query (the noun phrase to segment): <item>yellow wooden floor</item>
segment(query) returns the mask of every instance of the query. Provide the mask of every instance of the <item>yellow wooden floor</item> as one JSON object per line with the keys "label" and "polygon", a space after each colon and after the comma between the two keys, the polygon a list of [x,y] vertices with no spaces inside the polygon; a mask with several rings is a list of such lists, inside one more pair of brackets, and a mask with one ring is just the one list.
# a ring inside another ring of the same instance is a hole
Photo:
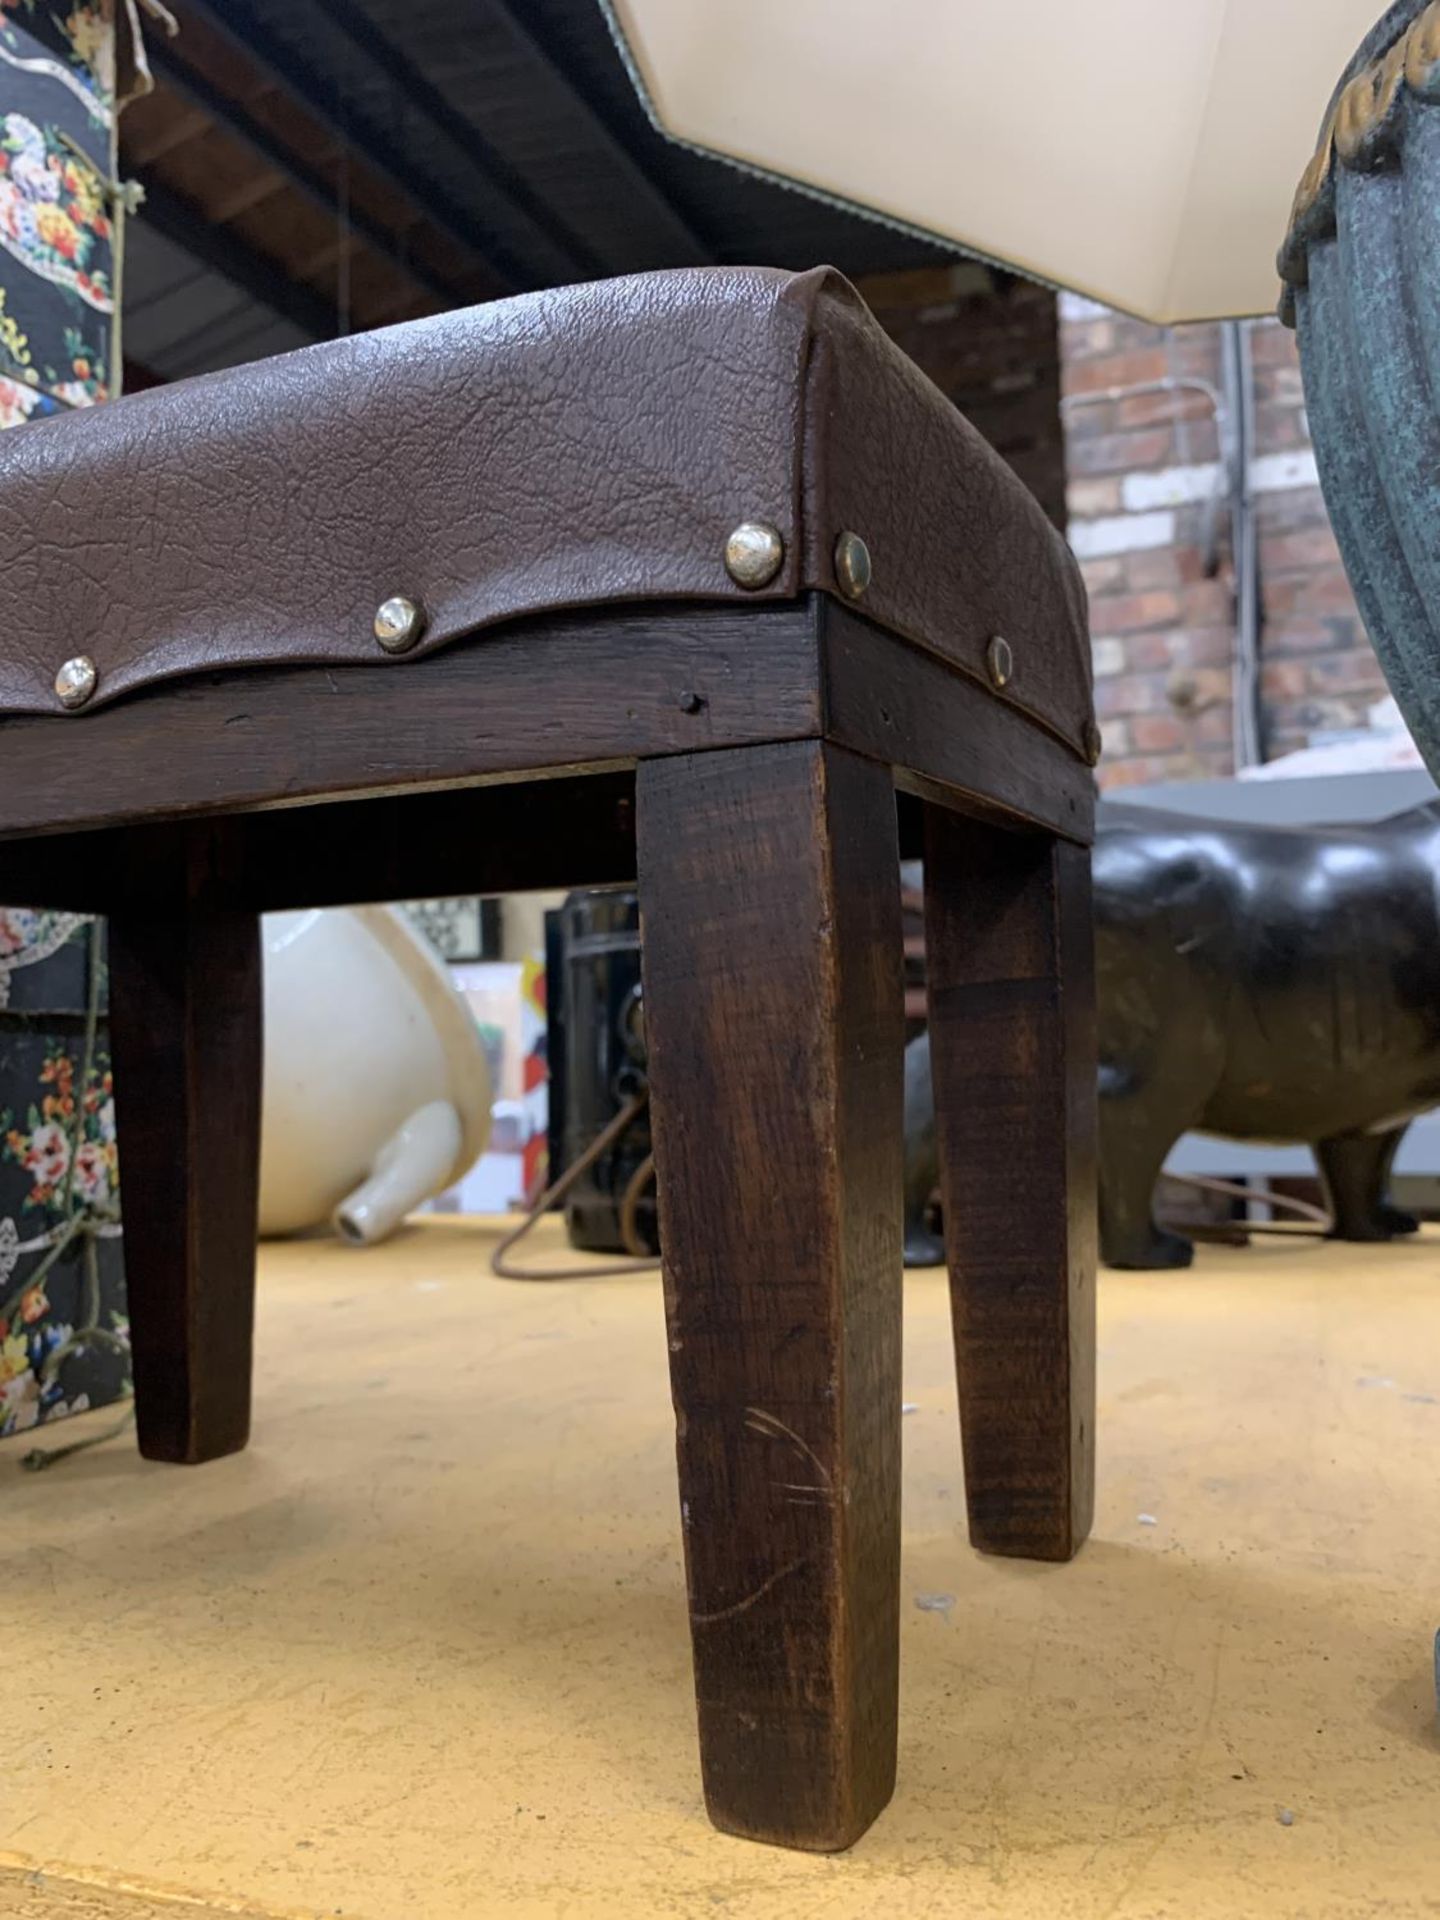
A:
{"label": "yellow wooden floor", "polygon": [[35,1436],[0,1445],[0,1915],[169,1920],[182,1913],[442,1920],[491,1916],[967,1916],[1084,1917],[1397,1916],[1440,1913],[1440,1772],[1431,1650],[1440,1615],[1440,1240],[1373,1250],[1276,1243],[1207,1255],[1189,1276],[1104,1276],[1101,1292],[1101,1473],[1096,1537],[1069,1569],[982,1561],[967,1548],[942,1281],[929,1273],[908,1281],[902,1740],[896,1801],[849,1856],[796,1856],[716,1836],[698,1797],[659,1286],[652,1278],[525,1286],[488,1277],[484,1225],[440,1220],[372,1254],[323,1243],[268,1249],[262,1271],[256,1437],[246,1456],[194,1471],[141,1464],[128,1436],[36,1476],[16,1467]]}

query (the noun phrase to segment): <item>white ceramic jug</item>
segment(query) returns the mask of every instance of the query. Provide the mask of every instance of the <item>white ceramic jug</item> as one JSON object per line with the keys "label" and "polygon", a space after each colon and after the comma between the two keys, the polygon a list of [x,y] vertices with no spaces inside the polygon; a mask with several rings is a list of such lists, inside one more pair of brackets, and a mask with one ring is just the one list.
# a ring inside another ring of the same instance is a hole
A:
{"label": "white ceramic jug", "polygon": [[439,958],[396,909],[388,907],[280,912],[265,917],[265,1042],[260,1181],[261,1235],[294,1234],[327,1222],[354,1244],[370,1244],[392,1232],[406,1213],[459,1178],[484,1151],[489,1136],[492,1095],[489,1069],[477,1024]]}

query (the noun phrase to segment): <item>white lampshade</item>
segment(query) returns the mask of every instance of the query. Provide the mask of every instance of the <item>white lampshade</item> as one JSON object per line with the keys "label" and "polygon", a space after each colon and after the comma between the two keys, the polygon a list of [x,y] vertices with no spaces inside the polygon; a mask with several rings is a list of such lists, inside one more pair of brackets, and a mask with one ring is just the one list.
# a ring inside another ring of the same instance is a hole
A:
{"label": "white lampshade", "polygon": [[1328,99],[1345,65],[1382,8],[1382,0],[607,0],[656,124],[671,136],[938,236],[982,256],[1162,323],[1272,311],[1279,291],[1273,263],[1298,179],[1313,150]]}

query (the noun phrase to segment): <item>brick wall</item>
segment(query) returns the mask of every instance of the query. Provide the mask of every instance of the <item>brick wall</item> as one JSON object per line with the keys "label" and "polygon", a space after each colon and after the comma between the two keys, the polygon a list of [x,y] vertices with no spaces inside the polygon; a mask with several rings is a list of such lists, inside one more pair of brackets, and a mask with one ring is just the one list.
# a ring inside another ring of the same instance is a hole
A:
{"label": "brick wall", "polygon": [[[1105,786],[1233,772],[1231,663],[1234,651],[1235,613],[1228,502],[1217,494],[1220,449],[1213,399],[1200,387],[1160,393],[1143,390],[1156,380],[1180,378],[1222,391],[1220,328],[1211,325],[1161,330],[1065,295],[1059,305],[1071,536],[1090,590],[1097,704],[1107,746],[1099,774]],[[1313,735],[1359,726],[1386,687],[1350,596],[1316,481],[1293,337],[1272,321],[1251,329],[1257,407],[1251,483],[1256,498],[1262,610],[1261,659],[1262,757],[1269,758],[1309,743]]]}

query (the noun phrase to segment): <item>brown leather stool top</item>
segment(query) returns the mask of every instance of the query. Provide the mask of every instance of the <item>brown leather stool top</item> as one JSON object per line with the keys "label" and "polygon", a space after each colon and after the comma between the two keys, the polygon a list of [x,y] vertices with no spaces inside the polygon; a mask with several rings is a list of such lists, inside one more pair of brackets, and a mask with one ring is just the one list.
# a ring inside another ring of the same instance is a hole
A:
{"label": "brown leather stool top", "polygon": [[1068,1557],[1088,1527],[1092,1444],[1094,1042],[1087,889],[1096,755],[1083,587],[1066,546],[1007,467],[891,342],[836,273],[722,269],[658,274],[532,295],[307,350],[0,436],[0,899],[109,913],[112,1015],[140,1446],[149,1457],[198,1461],[243,1445],[248,1429],[260,1047],[259,912],[285,906],[640,879],[650,1073],[706,1797],[730,1830],[812,1847],[847,1845],[883,1805],[893,1785],[898,1589],[901,993],[897,845],[925,849],[930,1016],[973,1540],[994,1551]]}
{"label": "brown leather stool top", "polygon": [[[0,714],[61,710],[56,674],[80,654],[96,669],[89,707],[200,668],[375,661],[374,609],[400,589],[423,601],[425,624],[408,660],[517,615],[657,600],[791,599],[811,587],[857,601],[870,618],[992,685],[986,649],[996,633],[1009,640],[1014,667],[999,695],[1079,751],[1092,707],[1083,593],[1068,550],[1007,466],[890,341],[838,274],[716,269],[657,274],[530,295],[318,347],[145,394],[0,440],[0,488],[7,557],[0,593]],[[765,523],[780,539],[736,575],[726,568],[726,537],[742,522]],[[871,555],[869,583],[836,578],[836,539],[857,532]]]}

